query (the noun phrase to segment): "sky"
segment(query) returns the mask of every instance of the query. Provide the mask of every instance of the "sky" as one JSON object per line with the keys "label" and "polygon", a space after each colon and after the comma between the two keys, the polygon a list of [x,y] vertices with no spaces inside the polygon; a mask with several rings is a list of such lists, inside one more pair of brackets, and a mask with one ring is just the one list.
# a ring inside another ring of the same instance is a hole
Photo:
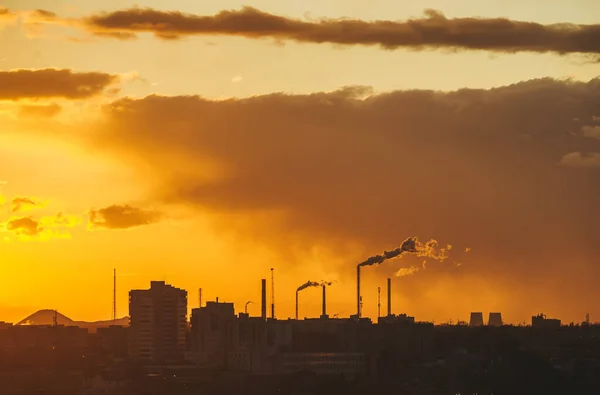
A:
{"label": "sky", "polygon": [[[398,247],[409,237],[419,238],[418,250],[362,269],[363,316],[377,317],[377,286],[385,295],[386,278],[392,278],[394,312],[414,315],[417,320],[443,322],[468,319],[470,311],[501,312],[506,322],[521,323],[539,312],[571,322],[599,316],[597,279],[600,274],[600,57],[600,3],[594,0],[552,1],[475,0],[414,2],[401,0],[213,1],[143,1],[3,0],[0,9],[0,321],[16,322],[39,309],[56,309],[74,320],[100,320],[112,317],[113,268],[117,269],[117,316],[128,315],[128,290],[148,288],[150,280],[162,280],[188,291],[189,307],[197,307],[199,287],[205,300],[233,301],[239,311],[250,300],[250,314],[259,314],[260,282],[275,267],[276,316],[293,317],[295,289],[307,281],[332,281],[328,294],[329,315],[348,316],[356,311],[356,264]],[[301,317],[320,315],[320,293],[315,287],[301,291]]]}

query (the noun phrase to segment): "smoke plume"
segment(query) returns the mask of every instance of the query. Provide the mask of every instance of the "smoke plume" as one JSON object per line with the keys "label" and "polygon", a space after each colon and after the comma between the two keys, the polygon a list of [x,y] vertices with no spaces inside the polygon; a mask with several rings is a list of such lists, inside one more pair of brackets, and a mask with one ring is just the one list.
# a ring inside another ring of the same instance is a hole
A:
{"label": "smoke plume", "polygon": [[81,28],[99,37],[111,37],[121,39],[132,39],[137,33],[148,32],[161,39],[170,40],[197,35],[226,35],[250,38],[269,38],[309,43],[328,43],[346,45],[375,45],[388,49],[407,48],[419,50],[424,49],[441,49],[484,50],[503,53],[530,52],[544,53],[551,52],[562,54],[573,53],[600,54],[600,25],[583,25],[563,23],[545,25],[533,22],[512,20],[505,18],[479,18],[475,17],[447,18],[441,11],[426,9],[422,17],[399,21],[387,20],[368,21],[353,19],[322,19],[315,21],[308,21],[271,14],[251,7],[245,7],[239,10],[224,10],[212,16],[187,14],[176,11],[161,11],[148,8],[135,8],[95,14],[79,19],[60,18],[52,12],[38,11],[30,14],[31,23],[61,24]]}
{"label": "smoke plume", "polygon": [[321,285],[320,283],[311,281],[307,281],[307,282],[297,288],[296,292],[298,292],[310,287],[317,287]]}
{"label": "smoke plume", "polygon": [[412,266],[408,268],[402,268],[398,270],[395,274],[396,277],[402,277],[409,276],[418,272],[422,269],[421,268],[417,266]]}
{"label": "smoke plume", "polygon": [[444,248],[439,248],[437,240],[430,240],[425,243],[419,242],[417,237],[409,237],[403,242],[401,246],[391,251],[384,251],[383,255],[377,255],[369,258],[365,261],[359,264],[358,266],[370,266],[376,264],[381,264],[383,261],[397,257],[405,253],[413,254],[419,257],[425,257],[437,260],[441,262],[448,258],[447,253],[453,246],[448,245]]}
{"label": "smoke plume", "polygon": [[387,259],[385,257],[381,255],[377,255],[369,258],[365,261],[359,264],[358,266],[371,266],[375,264],[380,264]]}

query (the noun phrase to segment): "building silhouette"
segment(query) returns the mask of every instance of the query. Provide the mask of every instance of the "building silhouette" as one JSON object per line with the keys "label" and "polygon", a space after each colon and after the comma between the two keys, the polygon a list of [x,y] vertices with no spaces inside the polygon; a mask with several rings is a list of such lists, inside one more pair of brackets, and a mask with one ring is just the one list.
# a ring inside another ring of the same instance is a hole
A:
{"label": "building silhouette", "polygon": [[163,281],[152,281],[149,290],[132,290],[129,295],[130,329],[130,355],[132,359],[143,362],[162,363],[183,361],[185,357],[186,345],[187,311],[187,292],[167,284]]}
{"label": "building silhouette", "polygon": [[489,313],[488,322],[488,326],[498,327],[503,326],[502,316],[501,313],[497,312],[491,312]]}
{"label": "building silhouette", "polygon": [[539,328],[557,328],[561,326],[561,321],[558,319],[551,318],[547,318],[545,314],[544,315],[543,313],[536,316],[532,316],[532,324],[531,322],[532,327]]}
{"label": "building silhouette", "polygon": [[470,319],[469,326],[474,327],[479,327],[484,325],[483,317],[483,313],[481,312],[472,312],[470,316]]}

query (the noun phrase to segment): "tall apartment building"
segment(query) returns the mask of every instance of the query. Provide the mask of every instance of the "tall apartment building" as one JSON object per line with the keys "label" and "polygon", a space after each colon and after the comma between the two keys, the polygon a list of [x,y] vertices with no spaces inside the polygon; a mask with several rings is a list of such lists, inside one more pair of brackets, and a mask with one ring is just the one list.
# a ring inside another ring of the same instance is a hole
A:
{"label": "tall apartment building", "polygon": [[163,281],[152,281],[149,290],[131,290],[129,296],[130,330],[130,354],[133,359],[144,362],[159,363],[176,363],[184,360],[186,347],[187,313],[187,292],[167,284]]}

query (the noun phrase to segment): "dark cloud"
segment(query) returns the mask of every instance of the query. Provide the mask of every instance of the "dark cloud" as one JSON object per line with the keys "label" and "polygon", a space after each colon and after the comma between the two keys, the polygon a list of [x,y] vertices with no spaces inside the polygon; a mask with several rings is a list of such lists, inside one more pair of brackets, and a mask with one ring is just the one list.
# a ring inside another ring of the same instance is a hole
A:
{"label": "dark cloud", "polygon": [[30,16],[37,18],[41,18],[52,19],[58,18],[58,16],[56,13],[46,10],[41,9],[37,9],[30,12]]}
{"label": "dark cloud", "polygon": [[249,7],[238,10],[225,10],[211,16],[201,16],[172,11],[161,11],[148,8],[135,8],[93,15],[81,20],[61,20],[53,15],[40,18],[53,23],[63,23],[83,27],[95,33],[112,33],[115,38],[131,38],[131,34],[148,31],[160,38],[169,39],[193,35],[231,35],[252,38],[269,38],[310,43],[329,43],[345,45],[377,45],[387,49],[406,48],[421,50],[439,48],[481,50],[510,53],[524,51],[532,52],[579,53],[600,54],[600,25],[578,25],[566,23],[547,25],[532,22],[511,20],[504,18],[447,18],[439,11],[426,9],[424,17],[398,21],[385,20],[369,21],[350,19],[323,19],[312,22],[271,14]]}
{"label": "dark cloud", "polygon": [[92,227],[110,229],[126,229],[156,223],[162,218],[161,214],[155,211],[142,209],[126,205],[114,205],[97,210],[90,210],[89,215],[89,222]]}
{"label": "dark cloud", "polygon": [[51,118],[57,115],[62,111],[62,107],[56,103],[52,103],[47,105],[20,105],[18,113],[20,117]]}
{"label": "dark cloud", "polygon": [[[468,247],[472,248],[456,272],[445,275],[442,264],[431,264],[417,275],[403,278],[401,292],[411,296],[412,308],[422,303],[451,310],[446,301],[455,297],[469,304],[475,291],[493,290],[493,295],[514,295],[519,309],[561,306],[563,312],[584,315],[587,301],[600,295],[592,279],[599,275],[600,238],[596,229],[600,219],[600,171],[561,166],[564,156],[577,151],[585,159],[600,151],[600,142],[582,135],[581,125],[590,123],[600,107],[600,80],[582,82],[539,79],[488,90],[464,89],[452,92],[413,90],[369,95],[367,88],[348,88],[333,92],[304,95],[274,94],[243,99],[213,101],[197,97],[170,97],[152,96],[142,99],[122,99],[107,107],[96,146],[121,155],[162,185],[155,194],[166,202],[184,204],[215,215],[233,230],[240,224],[233,219],[248,216],[245,232],[283,249],[300,243],[326,245],[342,254],[345,245],[365,245],[365,255],[352,257],[343,271],[353,276],[357,260],[395,247],[409,235],[455,245],[451,255]],[[428,294],[438,280],[457,295]],[[391,272],[420,263],[408,256]],[[460,280],[472,275],[485,281],[483,285]],[[560,295],[572,294],[569,304]]]}
{"label": "dark cloud", "polygon": [[43,230],[38,221],[30,217],[23,217],[9,220],[6,224],[6,229],[18,235],[31,236],[38,236]]}
{"label": "dark cloud", "polygon": [[18,212],[28,208],[39,206],[39,203],[30,198],[24,197],[17,197],[12,200],[12,209],[11,207],[12,212]]}
{"label": "dark cloud", "polygon": [[41,69],[35,70],[19,69],[8,71],[0,71],[0,100],[11,100],[45,98],[84,99],[101,94],[110,86],[118,82],[118,77],[110,74],[98,72],[86,72],[78,73],[68,69]]}

